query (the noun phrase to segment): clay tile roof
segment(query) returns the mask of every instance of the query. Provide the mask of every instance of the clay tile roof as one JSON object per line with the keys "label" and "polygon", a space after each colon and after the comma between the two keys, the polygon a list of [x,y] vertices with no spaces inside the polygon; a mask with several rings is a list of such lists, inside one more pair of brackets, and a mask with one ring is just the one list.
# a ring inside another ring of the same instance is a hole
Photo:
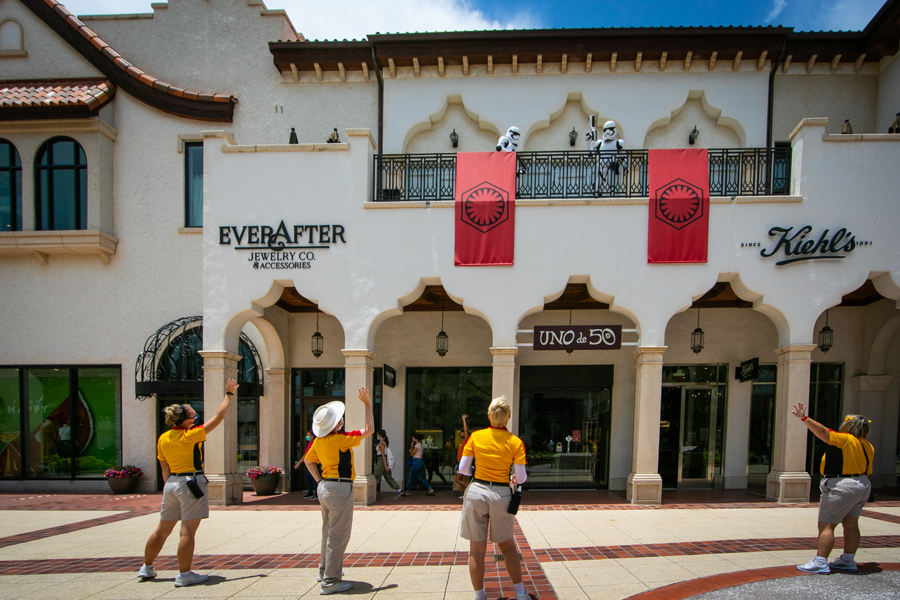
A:
{"label": "clay tile roof", "polygon": [[112,98],[117,88],[107,80],[101,80],[45,81],[18,81],[0,82],[0,107],[4,108],[13,107],[39,107],[54,106],[85,107],[92,112],[104,105]]}
{"label": "clay tile roof", "polygon": [[107,77],[112,88],[119,87],[143,102],[160,110],[183,117],[214,121],[233,121],[233,106],[238,100],[232,95],[180,89],[174,85],[160,80],[134,66],[71,13],[58,0],[22,0],[25,5]]}

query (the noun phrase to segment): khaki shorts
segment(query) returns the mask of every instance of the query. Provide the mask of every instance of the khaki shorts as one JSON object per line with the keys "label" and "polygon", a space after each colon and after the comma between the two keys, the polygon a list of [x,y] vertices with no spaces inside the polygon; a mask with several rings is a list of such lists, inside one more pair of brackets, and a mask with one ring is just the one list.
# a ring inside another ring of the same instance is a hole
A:
{"label": "khaki shorts", "polygon": [[511,487],[507,484],[488,486],[473,481],[466,489],[461,520],[460,537],[475,542],[487,541],[488,525],[490,525],[490,540],[495,543],[501,543],[513,538],[515,517],[507,512],[512,494]]}
{"label": "khaki shorts", "polygon": [[823,478],[820,484],[821,495],[818,516],[818,521],[830,524],[839,524],[845,517],[858,518],[870,494],[871,484],[866,475]]}
{"label": "khaki shorts", "polygon": [[165,485],[160,515],[160,521],[185,521],[208,518],[209,514],[208,493],[208,479],[203,475],[197,475],[196,479],[204,493],[203,498],[195,498],[185,483],[189,476],[170,476]]}

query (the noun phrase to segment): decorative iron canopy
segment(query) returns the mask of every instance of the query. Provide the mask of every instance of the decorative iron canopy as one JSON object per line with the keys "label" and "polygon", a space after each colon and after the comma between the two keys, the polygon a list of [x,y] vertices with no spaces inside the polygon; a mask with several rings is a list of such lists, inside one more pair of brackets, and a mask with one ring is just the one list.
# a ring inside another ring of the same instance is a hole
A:
{"label": "decorative iron canopy", "polygon": [[[203,330],[201,316],[179,318],[163,326],[147,339],[135,365],[135,396],[142,401],[154,394],[203,394],[203,360],[201,355]],[[242,358],[238,365],[237,379],[239,384],[238,396],[242,398],[259,397],[264,394],[261,359],[255,346],[245,334],[240,333],[239,352]]]}

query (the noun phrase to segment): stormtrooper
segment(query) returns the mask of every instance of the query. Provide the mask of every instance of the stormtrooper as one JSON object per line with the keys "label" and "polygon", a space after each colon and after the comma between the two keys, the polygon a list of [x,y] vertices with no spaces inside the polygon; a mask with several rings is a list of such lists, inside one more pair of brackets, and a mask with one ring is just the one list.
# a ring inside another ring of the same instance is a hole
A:
{"label": "stormtrooper", "polygon": [[602,136],[598,135],[595,124],[596,116],[590,116],[590,131],[586,134],[589,151],[600,153],[598,164],[598,172],[600,181],[596,182],[601,191],[615,192],[620,182],[620,177],[624,177],[624,172],[627,167],[627,157],[624,151],[624,140],[618,138],[616,122],[609,120],[604,123]]}
{"label": "stormtrooper", "polygon": [[[496,146],[496,151],[516,153],[518,144],[520,137],[520,130],[515,126],[510,126],[507,131],[506,134],[500,137]],[[517,157],[516,161],[517,175],[525,172],[526,170]]]}

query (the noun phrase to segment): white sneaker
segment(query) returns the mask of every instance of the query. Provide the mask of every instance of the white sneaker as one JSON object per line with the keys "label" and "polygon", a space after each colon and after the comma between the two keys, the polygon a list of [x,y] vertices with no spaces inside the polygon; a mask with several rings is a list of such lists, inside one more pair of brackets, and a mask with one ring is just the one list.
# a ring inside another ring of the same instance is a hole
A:
{"label": "white sneaker", "polygon": [[351,582],[339,582],[329,586],[320,588],[320,595],[327,595],[340,593],[348,591],[353,588]]}
{"label": "white sneaker", "polygon": [[814,559],[803,565],[797,566],[797,569],[803,572],[813,574],[826,574],[830,573],[830,569],[828,563],[819,563]]}
{"label": "white sneaker", "polygon": [[184,574],[180,573],[175,577],[175,587],[184,587],[199,584],[208,581],[209,577],[208,575],[203,575],[192,572],[194,571],[190,571]]}
{"label": "white sneaker", "polygon": [[858,568],[854,560],[847,561],[842,554],[838,559],[830,563],[828,567],[840,570],[850,572],[857,572]]}
{"label": "white sneaker", "polygon": [[522,595],[516,594],[515,598],[517,599],[515,600],[531,600],[531,597],[527,592],[523,594]]}
{"label": "white sneaker", "polygon": [[155,578],[157,574],[154,566],[142,565],[138,573],[138,577],[142,579],[150,579]]}

